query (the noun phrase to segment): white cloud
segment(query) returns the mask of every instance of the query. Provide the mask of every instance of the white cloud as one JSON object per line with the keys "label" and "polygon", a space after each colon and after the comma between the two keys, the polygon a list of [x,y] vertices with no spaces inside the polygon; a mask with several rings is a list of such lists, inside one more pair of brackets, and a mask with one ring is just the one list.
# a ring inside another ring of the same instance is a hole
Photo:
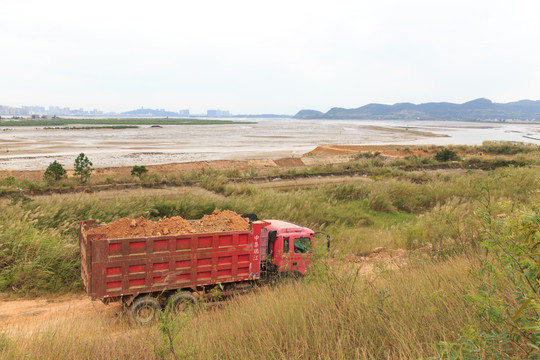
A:
{"label": "white cloud", "polygon": [[8,105],[56,105],[122,111],[141,106],[202,111],[208,108],[225,108],[237,113],[293,113],[302,108],[325,110],[333,106],[356,107],[371,102],[465,101],[478,97],[488,97],[496,101],[509,101],[525,98],[540,99],[540,50],[536,45],[540,36],[540,24],[534,19],[540,10],[538,1],[421,1],[289,1],[258,2],[250,1],[160,1],[152,3],[139,1],[22,1],[4,0],[0,5],[0,103]]}

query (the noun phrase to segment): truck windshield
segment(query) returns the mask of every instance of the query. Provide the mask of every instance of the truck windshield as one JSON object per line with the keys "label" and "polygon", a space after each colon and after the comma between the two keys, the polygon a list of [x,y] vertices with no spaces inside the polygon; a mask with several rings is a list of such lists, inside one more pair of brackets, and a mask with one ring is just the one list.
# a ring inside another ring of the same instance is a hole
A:
{"label": "truck windshield", "polygon": [[311,245],[311,239],[308,237],[302,237],[294,239],[294,252],[297,253],[311,253],[312,250]]}

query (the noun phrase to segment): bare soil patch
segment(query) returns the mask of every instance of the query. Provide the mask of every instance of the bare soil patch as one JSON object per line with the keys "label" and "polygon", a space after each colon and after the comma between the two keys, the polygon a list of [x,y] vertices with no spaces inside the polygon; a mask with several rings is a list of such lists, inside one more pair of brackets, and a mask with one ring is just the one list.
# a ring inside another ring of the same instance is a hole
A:
{"label": "bare soil patch", "polygon": [[307,154],[318,156],[331,156],[353,154],[357,154],[363,152],[373,152],[371,153],[379,152],[381,156],[392,157],[404,157],[414,155],[418,156],[421,155],[425,156],[429,154],[422,150],[413,150],[413,147],[409,147],[405,145],[321,145]]}
{"label": "bare soil patch", "polygon": [[280,167],[301,167],[305,166],[304,162],[299,158],[282,158],[284,159],[280,159],[274,160],[275,164]]}
{"label": "bare soil patch", "polygon": [[353,264],[358,271],[358,275],[371,275],[376,273],[376,269],[383,270],[398,270],[406,266],[410,263],[411,257],[427,257],[427,255],[432,249],[431,243],[426,246],[415,250],[397,249],[389,249],[382,247],[375,248],[372,252],[364,256],[352,254],[348,254],[343,257],[343,264]]}
{"label": "bare soil patch", "polygon": [[71,318],[91,318],[96,316],[96,314],[101,314],[113,318],[117,316],[121,313],[121,304],[119,303],[108,306],[100,302],[90,300],[86,295],[80,294],[68,298],[54,299],[17,299],[4,301],[0,301],[0,326],[3,332],[12,335],[30,335],[35,331],[40,329],[48,325]]}

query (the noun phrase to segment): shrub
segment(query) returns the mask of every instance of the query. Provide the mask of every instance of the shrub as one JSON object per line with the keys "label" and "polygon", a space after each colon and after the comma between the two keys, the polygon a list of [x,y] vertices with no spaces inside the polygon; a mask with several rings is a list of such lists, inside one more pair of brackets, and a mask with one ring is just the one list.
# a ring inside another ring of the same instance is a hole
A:
{"label": "shrub", "polygon": [[450,161],[459,160],[459,158],[456,152],[452,150],[445,148],[442,150],[437,152],[435,156],[435,160],[442,162]]}
{"label": "shrub", "polygon": [[396,208],[392,202],[388,193],[383,190],[375,189],[369,194],[368,199],[368,204],[370,209],[375,211],[393,213],[397,212]]}
{"label": "shrub", "polygon": [[540,355],[538,344],[540,344],[539,321],[540,304],[538,303],[540,264],[540,218],[537,212],[521,209],[507,215],[492,216],[492,212],[489,207],[484,210],[483,225],[485,229],[481,236],[481,246],[485,248],[485,253],[477,255],[480,266],[470,275],[478,280],[479,285],[465,297],[470,306],[476,311],[476,316],[484,322],[486,328],[470,325],[462,330],[457,343],[443,342],[439,343],[439,354],[443,358],[454,359],[465,358],[516,359],[537,359]]}
{"label": "shrub", "polygon": [[140,179],[141,178],[143,174],[144,174],[149,171],[148,170],[145,166],[140,166],[136,165],[132,167],[131,174],[132,176],[136,176]]}
{"label": "shrub", "polygon": [[16,178],[12,176],[8,176],[0,180],[0,185],[11,187],[12,187],[18,184],[18,182]]}
{"label": "shrub", "polygon": [[66,171],[60,163],[59,163],[55,160],[54,162],[50,163],[45,172],[43,176],[44,179],[51,182],[53,181],[57,181],[64,177],[66,175]]}

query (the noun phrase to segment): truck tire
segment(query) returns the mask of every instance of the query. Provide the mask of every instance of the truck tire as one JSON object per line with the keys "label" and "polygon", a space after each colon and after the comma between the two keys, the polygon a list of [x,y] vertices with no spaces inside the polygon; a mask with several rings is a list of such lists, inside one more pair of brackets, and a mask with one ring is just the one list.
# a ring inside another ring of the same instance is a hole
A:
{"label": "truck tire", "polygon": [[153,297],[149,296],[145,296],[136,299],[131,305],[129,312],[130,318],[133,324],[138,325],[144,326],[148,326],[153,324],[157,322],[160,314],[161,306],[157,299]]}
{"label": "truck tire", "polygon": [[179,314],[186,311],[190,307],[196,304],[196,300],[194,296],[190,292],[186,291],[181,291],[183,292],[178,292],[172,295],[169,299],[168,303],[172,310],[175,314]]}

